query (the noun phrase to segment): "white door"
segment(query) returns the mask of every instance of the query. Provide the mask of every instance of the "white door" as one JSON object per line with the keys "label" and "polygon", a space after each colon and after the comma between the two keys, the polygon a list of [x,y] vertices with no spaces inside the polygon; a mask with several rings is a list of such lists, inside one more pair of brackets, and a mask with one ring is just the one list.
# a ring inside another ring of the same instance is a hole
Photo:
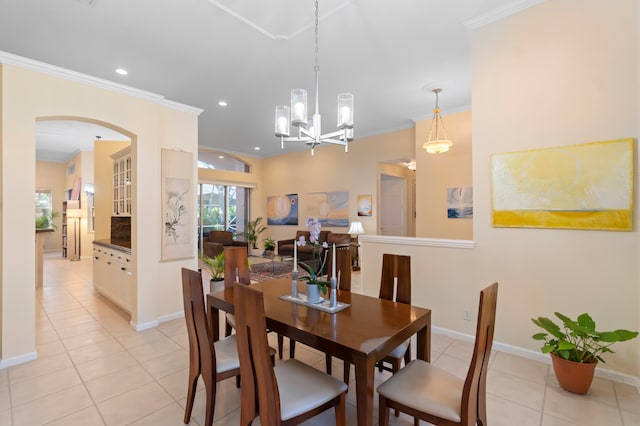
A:
{"label": "white door", "polygon": [[406,180],[405,178],[382,174],[381,173],[380,182],[381,191],[380,196],[380,235],[401,236],[406,236]]}

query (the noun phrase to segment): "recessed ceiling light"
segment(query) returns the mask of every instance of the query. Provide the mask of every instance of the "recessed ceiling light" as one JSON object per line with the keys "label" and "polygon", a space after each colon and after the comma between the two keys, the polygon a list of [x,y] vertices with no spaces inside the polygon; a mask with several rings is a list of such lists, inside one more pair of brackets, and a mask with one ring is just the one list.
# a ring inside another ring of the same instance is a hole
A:
{"label": "recessed ceiling light", "polygon": [[224,159],[225,157],[223,155],[219,155],[218,159],[219,158],[220,159]]}
{"label": "recessed ceiling light", "polygon": [[255,147],[254,150],[259,151],[260,149],[260,147]]}
{"label": "recessed ceiling light", "polygon": [[218,105],[222,107],[226,107],[228,105],[226,101],[222,100],[218,102]]}
{"label": "recessed ceiling light", "polygon": [[118,74],[121,75],[127,75],[128,73],[125,69],[121,68],[118,68],[114,71]]}

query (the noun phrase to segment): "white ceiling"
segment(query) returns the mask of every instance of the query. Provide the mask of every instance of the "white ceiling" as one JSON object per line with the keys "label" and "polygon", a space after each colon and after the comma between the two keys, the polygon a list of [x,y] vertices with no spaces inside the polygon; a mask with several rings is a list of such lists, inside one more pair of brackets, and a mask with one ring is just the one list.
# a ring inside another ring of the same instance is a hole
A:
{"label": "white ceiling", "polygon": [[[0,0],[0,50],[163,95],[168,99],[204,109],[199,121],[199,144],[233,152],[266,157],[282,153],[278,139],[273,136],[274,105],[288,103],[290,89],[298,87],[307,88],[313,104],[314,62],[313,0]],[[323,133],[334,130],[337,93],[348,92],[355,94],[355,142],[361,137],[413,126],[412,119],[429,118],[435,100],[431,89],[441,86],[440,105],[444,114],[470,108],[470,34],[465,24],[508,14],[537,3],[542,0],[320,0],[319,50],[320,58],[320,111],[323,117]],[[84,147],[87,138],[97,134],[95,128],[84,129],[82,140],[76,140],[74,126],[60,139],[61,123],[50,129],[47,123],[38,124],[38,152],[63,150],[61,139],[68,139],[67,155]],[[128,76],[116,75],[114,70],[120,67],[128,69]],[[228,101],[227,108],[217,106],[219,100]],[[284,152],[300,149],[289,145]]]}

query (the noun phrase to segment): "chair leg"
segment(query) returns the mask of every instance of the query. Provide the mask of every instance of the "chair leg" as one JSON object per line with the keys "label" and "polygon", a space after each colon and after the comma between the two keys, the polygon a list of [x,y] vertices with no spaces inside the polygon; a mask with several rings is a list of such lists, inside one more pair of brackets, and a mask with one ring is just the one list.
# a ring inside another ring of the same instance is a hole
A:
{"label": "chair leg", "polygon": [[332,359],[331,355],[325,354],[326,373],[330,375],[332,374]]}
{"label": "chair leg", "polygon": [[242,376],[238,375],[236,377],[235,375],[236,387],[237,388],[239,389],[241,386],[241,377]]}
{"label": "chair leg", "polygon": [[[399,359],[394,358],[392,362],[391,361],[392,367],[392,374],[395,375],[400,369],[401,365],[401,360]],[[395,408],[394,413],[395,417],[399,417],[399,410]]]}
{"label": "chair leg", "polygon": [[379,361],[376,365],[377,365],[379,373],[380,371],[380,374],[383,370],[383,361]]}
{"label": "chair leg", "polygon": [[278,334],[277,337],[278,343],[277,341],[278,347],[278,353],[279,359],[282,359],[283,357],[283,342],[284,336],[280,334]]}
{"label": "chair leg", "polygon": [[290,344],[289,353],[290,359],[294,359],[295,355],[295,340],[290,339]]}
{"label": "chair leg", "polygon": [[203,426],[213,426],[213,421],[215,409],[216,389],[216,384],[215,379],[212,378],[208,380],[206,378],[204,381],[205,385],[206,397],[206,408],[205,421]]}
{"label": "chair leg", "polygon": [[[348,385],[350,380],[350,363],[346,361],[343,361],[343,375],[344,383]],[[348,389],[347,387],[347,391],[348,393]]]}
{"label": "chair leg", "polygon": [[346,397],[344,393],[341,393],[339,402],[335,408],[336,426],[346,426]]}
{"label": "chair leg", "polygon": [[379,395],[379,426],[388,426],[389,424],[389,411],[387,407],[387,399],[381,395]]}
{"label": "chair leg", "polygon": [[186,424],[190,422],[192,411],[196,393],[198,378],[200,374],[196,368],[190,368],[189,375],[189,381],[188,392],[185,409],[184,422]]}
{"label": "chair leg", "polygon": [[405,366],[409,364],[407,363],[410,363],[411,359],[411,345],[409,344],[405,353],[404,358]]}
{"label": "chair leg", "polygon": [[414,417],[414,426],[419,426],[420,422],[420,420]]}

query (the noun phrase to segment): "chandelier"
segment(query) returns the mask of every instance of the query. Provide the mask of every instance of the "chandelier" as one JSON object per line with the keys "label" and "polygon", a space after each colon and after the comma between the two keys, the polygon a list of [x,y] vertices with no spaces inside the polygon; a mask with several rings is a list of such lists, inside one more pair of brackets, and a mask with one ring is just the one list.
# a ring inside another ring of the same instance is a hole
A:
{"label": "chandelier", "polygon": [[[438,95],[443,89],[438,88],[432,90],[436,97],[436,103],[433,111],[434,115],[432,121],[431,129],[429,133],[428,141],[424,143],[422,147],[430,154],[440,154],[448,151],[451,146],[453,146],[453,142],[448,139],[444,124],[438,104]],[[439,128],[442,129],[443,138],[439,138]],[[435,138],[431,138],[435,128]]]}
{"label": "chandelier", "polygon": [[[282,150],[285,142],[291,142],[304,143],[310,146],[312,156],[314,152],[314,148],[322,143],[341,145],[345,147],[345,152],[348,152],[348,143],[353,140],[353,116],[354,96],[349,93],[338,94],[337,126],[338,130],[325,134],[321,134],[321,117],[319,111],[319,101],[318,28],[318,1],[315,0],[315,112],[308,122],[307,91],[303,89],[295,89],[291,91],[290,107],[286,105],[277,105],[275,109],[275,136],[280,138]],[[291,136],[290,131],[291,126],[297,127],[297,135]]]}

